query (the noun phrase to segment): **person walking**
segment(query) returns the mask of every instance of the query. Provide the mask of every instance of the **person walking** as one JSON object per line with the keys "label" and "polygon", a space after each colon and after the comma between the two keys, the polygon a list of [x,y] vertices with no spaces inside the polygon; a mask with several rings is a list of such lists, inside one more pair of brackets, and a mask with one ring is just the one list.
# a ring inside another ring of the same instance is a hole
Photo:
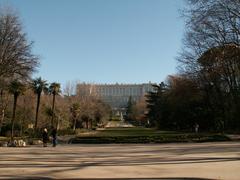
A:
{"label": "person walking", "polygon": [[52,146],[55,147],[56,147],[57,143],[57,132],[56,128],[53,127],[52,130],[51,134],[52,138]]}
{"label": "person walking", "polygon": [[42,136],[43,143],[43,147],[47,147],[47,143],[49,138],[48,137],[48,133],[47,128],[44,128]]}
{"label": "person walking", "polygon": [[195,133],[198,133],[199,131],[199,124],[197,123],[195,123],[195,128],[194,126],[195,130]]}

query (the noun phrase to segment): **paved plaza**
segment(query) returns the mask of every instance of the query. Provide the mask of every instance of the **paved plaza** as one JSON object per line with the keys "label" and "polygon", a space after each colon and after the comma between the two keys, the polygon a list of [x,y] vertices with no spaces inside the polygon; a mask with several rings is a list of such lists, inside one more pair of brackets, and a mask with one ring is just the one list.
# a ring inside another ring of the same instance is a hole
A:
{"label": "paved plaza", "polygon": [[76,178],[81,179],[107,179],[105,178],[125,179],[213,179],[240,180],[240,142],[222,142],[220,143],[205,143],[155,144],[118,144],[84,145],[80,144],[76,145],[60,145],[56,148],[50,147],[45,148],[38,146],[31,146],[24,148],[14,148],[0,147],[0,178],[5,179],[9,178],[49,179],[55,178],[66,179],[72,179]]}

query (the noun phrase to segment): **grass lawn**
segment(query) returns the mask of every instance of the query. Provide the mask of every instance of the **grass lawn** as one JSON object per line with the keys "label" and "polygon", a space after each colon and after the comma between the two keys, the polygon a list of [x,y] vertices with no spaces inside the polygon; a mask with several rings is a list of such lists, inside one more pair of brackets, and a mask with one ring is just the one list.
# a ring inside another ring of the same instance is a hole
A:
{"label": "grass lawn", "polygon": [[134,127],[132,128],[109,128],[101,129],[94,131],[90,133],[81,133],[74,138],[70,140],[70,143],[156,143],[179,142],[203,142],[220,141],[224,141],[231,140],[226,136],[221,134],[213,133],[198,133],[200,134],[192,133],[188,133],[169,131],[161,131],[148,128]]}
{"label": "grass lawn", "polygon": [[160,131],[153,129],[149,128],[133,127],[131,128],[111,128],[99,129],[90,133],[79,133],[78,137],[79,136],[81,137],[88,136],[107,137],[112,136],[110,137],[123,136],[151,136],[163,134],[179,134],[179,133],[171,131]]}

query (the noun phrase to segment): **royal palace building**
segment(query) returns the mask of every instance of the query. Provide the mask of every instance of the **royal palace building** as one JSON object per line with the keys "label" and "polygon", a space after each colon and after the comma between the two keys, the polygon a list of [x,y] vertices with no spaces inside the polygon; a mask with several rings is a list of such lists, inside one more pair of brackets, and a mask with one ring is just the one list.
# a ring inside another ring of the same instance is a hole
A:
{"label": "royal palace building", "polygon": [[136,102],[142,98],[147,92],[152,91],[153,91],[152,83],[150,81],[149,83],[137,84],[117,84],[119,83],[113,84],[98,84],[82,83],[77,85],[77,93],[82,96],[95,96],[99,98],[104,102],[110,105],[113,109],[126,108],[130,96],[132,99],[132,101]]}

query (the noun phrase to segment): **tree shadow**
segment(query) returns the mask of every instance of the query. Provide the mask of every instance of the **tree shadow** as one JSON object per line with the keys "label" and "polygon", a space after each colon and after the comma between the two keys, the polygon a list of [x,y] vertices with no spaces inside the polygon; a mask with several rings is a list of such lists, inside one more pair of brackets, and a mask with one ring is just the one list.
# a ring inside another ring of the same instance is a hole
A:
{"label": "tree shadow", "polygon": [[[62,173],[70,171],[78,171],[90,167],[101,167],[133,166],[138,168],[138,166],[159,165],[172,165],[197,164],[223,162],[229,162],[240,161],[240,156],[228,157],[223,157],[219,155],[209,156],[210,157],[201,156],[201,153],[208,153],[210,150],[214,152],[239,152],[239,145],[231,145],[227,148],[223,148],[208,146],[196,145],[192,147],[168,147],[168,146],[160,148],[157,146],[153,146],[153,148],[147,148],[142,145],[133,145],[132,148],[119,150],[118,146],[113,147],[107,146],[106,148],[102,147],[95,151],[92,145],[90,151],[84,147],[60,149],[63,147],[58,149],[50,148],[49,149],[35,148],[23,149],[19,152],[16,148],[12,151],[0,151],[0,155],[1,159],[0,164],[0,170],[4,171],[6,168],[19,170],[24,169],[38,170],[38,175],[43,174],[48,175],[40,177],[32,175],[28,176],[20,176],[18,177],[6,172],[5,174],[0,175],[0,178],[37,179],[51,179],[51,175],[54,176],[58,173]],[[117,180],[120,179],[126,180],[145,179],[167,179],[171,180],[176,179],[205,179],[203,178],[189,178],[187,177],[183,178],[179,177],[173,178],[170,177],[166,178],[108,178]],[[101,180],[101,178],[84,178],[88,180]],[[185,157],[184,154],[193,155]],[[75,179],[81,179],[80,177]]]}
{"label": "tree shadow", "polygon": [[[186,177],[160,177],[158,178],[63,178],[66,180],[212,180],[214,179],[204,178]],[[15,176],[1,176],[5,179],[13,179],[15,178],[19,180],[26,180],[24,179],[31,180],[40,180],[38,179],[45,180],[50,180],[55,179],[55,178],[40,176],[23,176],[19,177]]]}

